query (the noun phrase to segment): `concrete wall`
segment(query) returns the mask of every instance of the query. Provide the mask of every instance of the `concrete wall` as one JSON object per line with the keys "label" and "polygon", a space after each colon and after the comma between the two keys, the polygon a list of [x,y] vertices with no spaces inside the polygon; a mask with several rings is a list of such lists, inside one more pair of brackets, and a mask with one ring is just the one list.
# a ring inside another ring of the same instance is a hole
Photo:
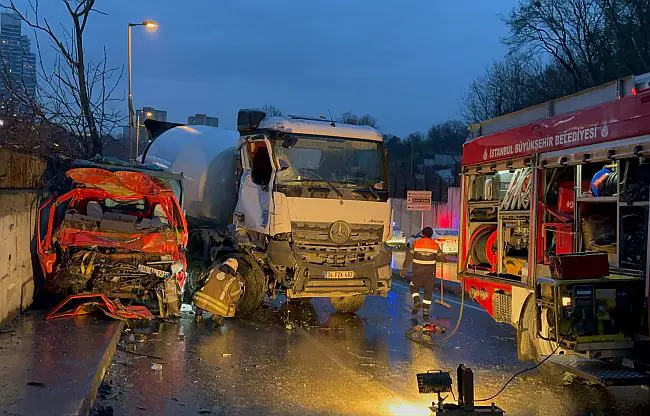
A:
{"label": "concrete wall", "polygon": [[14,316],[29,307],[33,300],[35,284],[32,256],[32,246],[31,242],[34,234],[39,191],[42,187],[42,177],[45,170],[45,163],[42,159],[32,156],[0,149],[0,323]]}

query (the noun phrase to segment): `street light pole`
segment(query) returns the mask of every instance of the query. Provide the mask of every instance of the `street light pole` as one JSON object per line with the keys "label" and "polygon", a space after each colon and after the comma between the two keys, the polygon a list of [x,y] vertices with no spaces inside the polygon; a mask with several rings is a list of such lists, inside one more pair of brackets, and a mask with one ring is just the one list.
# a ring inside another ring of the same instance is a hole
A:
{"label": "street light pole", "polygon": [[134,160],[137,160],[139,153],[140,128],[141,122],[140,117],[140,113],[136,114],[136,124],[135,145],[135,155]]}
{"label": "street light pole", "polygon": [[133,112],[132,81],[132,28],[135,24],[128,23],[128,28],[128,111],[129,115],[128,128],[129,133],[130,155],[130,159],[133,160]]}
{"label": "street light pole", "polygon": [[158,24],[156,22],[149,20],[145,20],[140,23],[128,23],[128,109],[129,115],[128,128],[129,132],[130,154],[131,159],[134,160],[137,158],[137,153],[134,157],[133,152],[134,150],[133,141],[134,115],[132,89],[132,27],[137,26],[142,26],[150,31],[154,31],[158,28]]}

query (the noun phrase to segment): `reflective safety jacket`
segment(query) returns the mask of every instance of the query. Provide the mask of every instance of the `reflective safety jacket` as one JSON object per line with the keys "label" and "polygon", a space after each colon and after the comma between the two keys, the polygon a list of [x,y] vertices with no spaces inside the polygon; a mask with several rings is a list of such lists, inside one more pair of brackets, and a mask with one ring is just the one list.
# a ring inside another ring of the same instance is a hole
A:
{"label": "reflective safety jacket", "polygon": [[225,317],[231,317],[235,315],[235,306],[242,294],[242,288],[241,279],[236,275],[232,275],[219,270],[218,268],[213,268],[208,274],[208,278],[204,285],[193,294],[193,302],[195,306],[212,314]]}
{"label": "reflective safety jacket", "polygon": [[407,268],[411,263],[413,266],[412,273],[414,277],[430,277],[434,276],[436,269],[436,261],[438,253],[440,249],[439,245],[432,239],[427,237],[421,237],[414,242],[412,249],[407,251],[403,268]]}

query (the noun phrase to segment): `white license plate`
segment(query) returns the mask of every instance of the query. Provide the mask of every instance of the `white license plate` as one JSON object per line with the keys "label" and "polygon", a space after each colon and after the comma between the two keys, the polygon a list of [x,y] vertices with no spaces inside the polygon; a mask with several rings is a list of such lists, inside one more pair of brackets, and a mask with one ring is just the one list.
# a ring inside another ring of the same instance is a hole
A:
{"label": "white license plate", "polygon": [[354,278],[356,272],[352,271],[327,271],[325,272],[324,273],[324,277],[327,278]]}
{"label": "white license plate", "polygon": [[140,264],[139,266],[138,264],[138,271],[145,273],[153,274],[161,278],[166,278],[172,275],[168,272],[153,268],[152,267]]}

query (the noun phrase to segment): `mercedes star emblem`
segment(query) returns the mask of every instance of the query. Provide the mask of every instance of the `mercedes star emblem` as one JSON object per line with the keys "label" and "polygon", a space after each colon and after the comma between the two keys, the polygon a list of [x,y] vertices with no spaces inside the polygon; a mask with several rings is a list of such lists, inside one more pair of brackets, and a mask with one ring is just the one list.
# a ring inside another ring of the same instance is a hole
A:
{"label": "mercedes star emblem", "polygon": [[342,244],[346,242],[350,236],[350,226],[346,222],[342,221],[338,221],[333,223],[329,230],[329,234],[330,238],[334,243],[338,244]]}

